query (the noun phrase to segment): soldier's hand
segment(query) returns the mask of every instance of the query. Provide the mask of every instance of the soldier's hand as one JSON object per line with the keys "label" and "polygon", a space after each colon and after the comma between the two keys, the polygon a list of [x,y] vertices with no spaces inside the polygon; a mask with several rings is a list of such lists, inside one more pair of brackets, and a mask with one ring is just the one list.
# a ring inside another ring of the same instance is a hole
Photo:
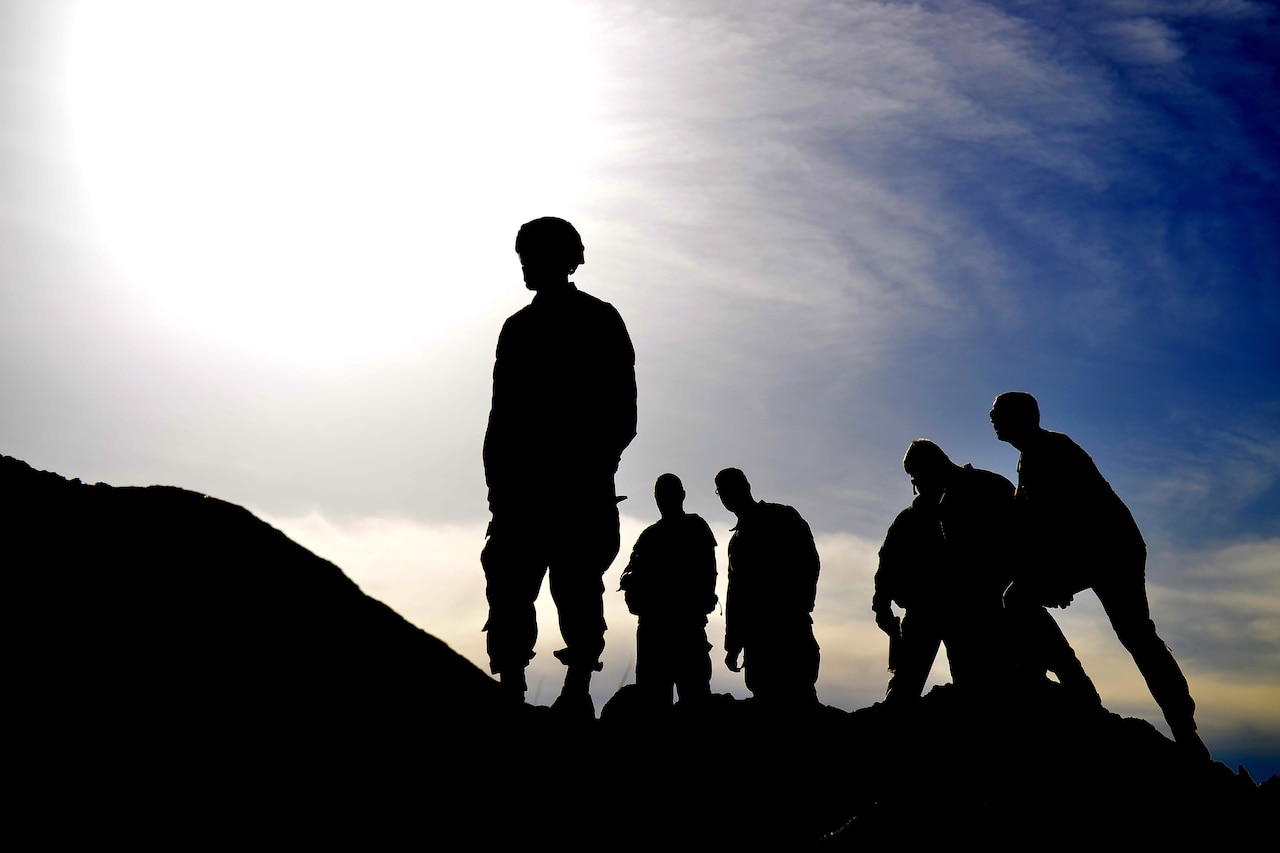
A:
{"label": "soldier's hand", "polygon": [[896,616],[890,614],[882,617],[878,616],[876,620],[877,626],[891,638],[901,637],[900,619]]}
{"label": "soldier's hand", "polygon": [[737,661],[742,651],[738,650],[739,651],[728,651],[725,658],[725,663],[729,670],[736,673],[741,671],[741,667]]}

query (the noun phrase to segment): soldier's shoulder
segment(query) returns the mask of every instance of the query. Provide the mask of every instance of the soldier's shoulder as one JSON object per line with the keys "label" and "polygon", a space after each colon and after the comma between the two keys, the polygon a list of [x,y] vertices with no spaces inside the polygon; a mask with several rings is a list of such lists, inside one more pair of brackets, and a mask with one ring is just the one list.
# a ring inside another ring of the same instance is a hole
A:
{"label": "soldier's shoulder", "polygon": [[975,483],[984,488],[994,490],[1007,491],[1011,496],[1014,490],[1014,485],[1009,479],[996,472],[975,467],[967,463],[963,468]]}
{"label": "soldier's shoulder", "polygon": [[1065,434],[1045,430],[1040,445],[1034,454],[1037,459],[1054,468],[1069,470],[1081,474],[1090,471],[1097,471],[1096,464],[1088,452],[1069,436]]}
{"label": "soldier's shoulder", "polygon": [[1073,439],[1064,433],[1047,430],[1043,430],[1041,436],[1041,445],[1056,451],[1073,451],[1084,453],[1083,448]]}
{"label": "soldier's shoulder", "polygon": [[534,321],[535,317],[535,311],[533,303],[526,305],[507,317],[503,324],[501,332],[501,336],[508,336],[519,331],[523,327]]}
{"label": "soldier's shoulder", "polygon": [[772,521],[803,525],[807,528],[808,524],[799,512],[792,506],[784,504],[763,502],[762,500],[761,505]]}
{"label": "soldier's shoulder", "polygon": [[890,526],[890,530],[910,524],[916,515],[921,512],[920,508],[914,503],[898,512]]}
{"label": "soldier's shoulder", "polygon": [[715,538],[710,526],[701,516],[695,513],[686,513],[684,522],[686,527],[700,536],[704,536],[710,540],[712,544],[715,544]]}
{"label": "soldier's shoulder", "polygon": [[570,296],[570,303],[576,311],[587,313],[598,314],[602,316],[615,316],[621,319],[620,314],[612,304],[594,295],[581,290],[575,287]]}
{"label": "soldier's shoulder", "polygon": [[643,529],[639,536],[641,538],[651,537],[658,534],[663,528],[664,519],[659,519],[659,520],[649,525]]}
{"label": "soldier's shoulder", "polygon": [[913,512],[914,506],[908,506],[898,513],[887,529],[884,540],[879,553],[883,554],[887,548],[891,549],[894,542],[906,535],[916,527],[916,517],[919,511]]}
{"label": "soldier's shoulder", "polygon": [[612,309],[612,305],[603,299],[585,291],[575,287],[573,291],[573,297],[583,303],[598,306],[606,307]]}
{"label": "soldier's shoulder", "polygon": [[652,541],[661,539],[666,528],[662,519],[644,528],[638,536],[635,543],[635,548],[639,548]]}

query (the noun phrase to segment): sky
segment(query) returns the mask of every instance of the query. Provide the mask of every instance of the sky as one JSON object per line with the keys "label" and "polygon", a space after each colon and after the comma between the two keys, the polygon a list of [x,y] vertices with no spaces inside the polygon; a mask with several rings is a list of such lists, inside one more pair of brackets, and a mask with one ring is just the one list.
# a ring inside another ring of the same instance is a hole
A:
{"label": "sky", "polygon": [[[1280,217],[1280,8],[1252,0],[1037,2],[570,1],[461,3],[270,1],[0,2],[0,453],[87,483],[177,485],[243,505],[347,572],[361,587],[484,668],[484,584],[478,558],[488,517],[481,454],[496,337],[504,319],[529,301],[512,246],[519,223],[548,214],[572,220],[587,246],[576,285],[619,308],[636,347],[640,427],[619,468],[623,550],[606,577],[607,649],[592,689],[597,708],[633,675],[635,622],[615,588],[631,542],[658,515],[650,494],[657,474],[675,472],[720,541],[721,595],[731,517],[716,501],[711,477],[726,465],[744,469],[758,498],[794,505],[814,528],[822,561],[814,629],[822,649],[821,700],[851,711],[883,698],[887,645],[869,610],[877,551],[889,522],[912,498],[900,459],[911,439],[929,436],[957,460],[1015,478],[1016,450],[995,440],[986,415],[995,394],[1018,388],[1038,396],[1045,425],[1080,442],[1132,510],[1149,544],[1148,585],[1154,620],[1189,678],[1203,736],[1217,758],[1262,778],[1280,771]],[[1056,616],[1111,710],[1168,728],[1091,592]],[[562,678],[554,613],[544,588],[528,700],[549,705]],[[713,690],[749,695],[716,654]],[[719,649],[724,616],[714,613],[707,631]],[[949,680],[941,659],[930,683]]]}

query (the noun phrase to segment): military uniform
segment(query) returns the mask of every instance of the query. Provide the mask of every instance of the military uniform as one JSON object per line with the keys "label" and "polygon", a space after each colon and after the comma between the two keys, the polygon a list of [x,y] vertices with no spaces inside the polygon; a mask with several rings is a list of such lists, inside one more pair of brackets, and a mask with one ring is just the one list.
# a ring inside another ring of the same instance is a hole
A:
{"label": "military uniform", "polygon": [[725,649],[732,655],[742,651],[746,685],[759,699],[793,701],[815,701],[820,652],[813,633],[811,613],[814,607],[819,569],[819,557],[810,527],[793,507],[758,500],[749,513],[741,514],[728,547],[728,578]]}
{"label": "military uniform", "polygon": [[619,523],[614,478],[621,455],[636,433],[635,352],[622,318],[612,306],[569,285],[563,290],[537,292],[531,303],[506,321],[499,338],[494,369],[492,405],[484,445],[484,461],[492,519],[482,557],[490,612],[485,627],[491,672],[522,670],[532,657],[537,635],[534,601],[548,571],[566,648],[555,653],[565,664],[597,668],[604,645],[603,576],[619,549]]}
{"label": "military uniform", "polygon": [[678,690],[681,701],[710,694],[711,663],[706,635],[707,614],[713,611],[717,602],[715,552],[716,541],[707,523],[699,515],[687,513],[662,519],[644,530],[636,541],[620,584],[630,611],[639,617],[637,632],[636,682],[653,699],[670,705],[673,685]]}
{"label": "military uniform", "polygon": [[1099,471],[1090,456],[1066,435],[1040,429],[1026,444],[1019,457],[1017,499],[1026,534],[1026,562],[1017,575],[1016,585],[1043,604],[1067,605],[1074,594],[1092,586],[1121,642],[1128,649],[1176,737],[1195,733],[1194,705],[1185,676],[1151,620],[1145,584],[1146,544],[1131,513]]}
{"label": "military uniform", "polygon": [[[936,501],[919,494],[910,506],[900,512],[888,530],[879,553],[879,564],[874,580],[875,589],[872,602],[877,624],[892,636],[889,668],[892,674],[885,698],[894,701],[920,696],[943,639],[947,600],[944,545]],[[895,602],[906,611],[899,621],[891,607]]]}
{"label": "military uniform", "polygon": [[1056,673],[1062,683],[1092,703],[1098,695],[1055,621],[1042,606],[1028,604],[1006,613],[1000,597],[1013,576],[1015,486],[999,474],[966,465],[953,470],[937,503],[922,494],[895,519],[882,546],[873,607],[881,627],[891,626],[891,599],[907,610],[902,621],[887,698],[891,700],[919,697],[941,644],[945,643],[954,683],[993,691],[1020,677],[1042,677],[1046,667]]}

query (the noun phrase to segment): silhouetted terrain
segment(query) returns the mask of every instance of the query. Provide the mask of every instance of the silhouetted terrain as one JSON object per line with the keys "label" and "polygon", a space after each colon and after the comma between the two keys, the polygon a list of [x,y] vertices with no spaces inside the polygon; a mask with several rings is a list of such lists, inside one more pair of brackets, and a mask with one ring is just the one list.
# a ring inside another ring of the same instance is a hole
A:
{"label": "silhouetted terrain", "polygon": [[9,751],[17,791],[9,810],[41,841],[121,840],[134,846],[216,840],[241,844],[396,840],[428,847],[634,849],[699,843],[769,849],[974,841],[997,847],[1213,840],[1224,845],[1273,839],[1280,778],[1260,785],[1222,765],[1192,762],[1145,721],[1071,710],[1053,683],[1012,703],[988,706],[949,687],[935,689],[906,715],[877,706],[850,713],[827,707],[800,720],[769,717],[751,702],[719,695],[697,710],[678,705],[663,719],[636,717],[625,688],[591,725],[569,725],[544,708],[504,704],[495,681],[446,646],[363,593],[339,570],[235,505],[172,487],[122,488],[68,481],[5,456],[0,461],[11,643]]}

